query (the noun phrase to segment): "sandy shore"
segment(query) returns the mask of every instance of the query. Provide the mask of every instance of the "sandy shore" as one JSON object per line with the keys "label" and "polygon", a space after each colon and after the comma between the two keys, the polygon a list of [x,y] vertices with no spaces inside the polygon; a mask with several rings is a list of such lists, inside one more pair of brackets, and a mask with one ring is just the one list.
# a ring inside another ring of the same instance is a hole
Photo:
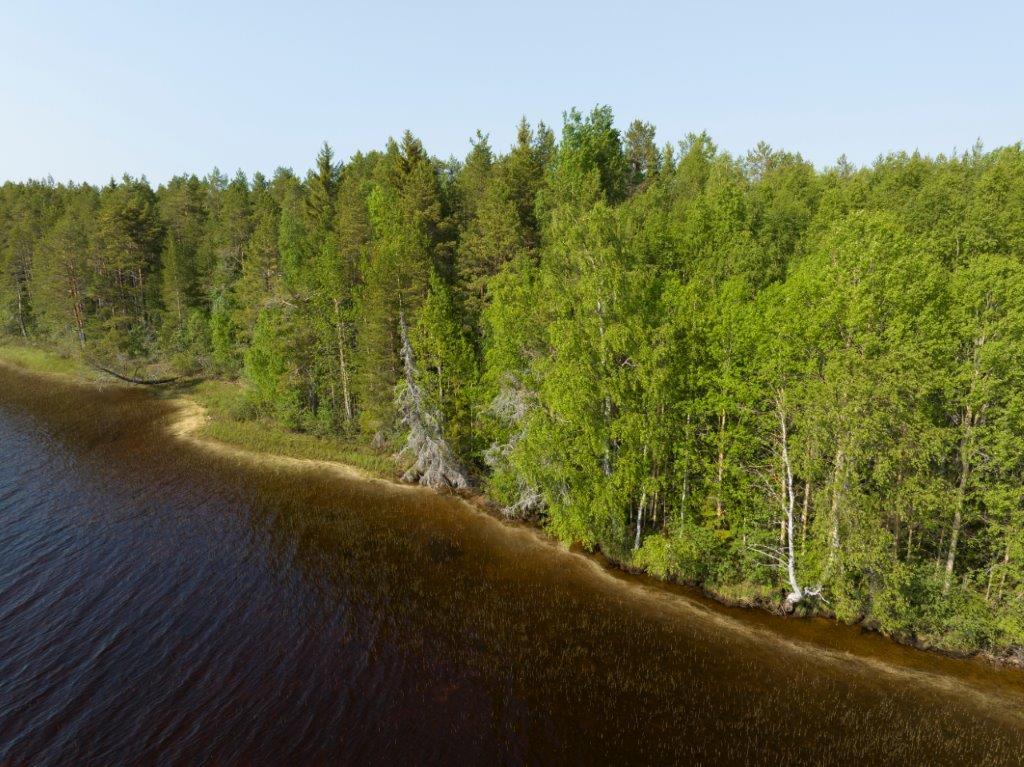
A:
{"label": "sandy shore", "polygon": [[300,468],[314,468],[328,471],[345,479],[386,483],[397,488],[409,490],[428,490],[374,475],[362,469],[341,462],[299,458],[250,450],[246,448],[203,436],[202,429],[210,419],[207,409],[196,401],[186,397],[177,397],[169,401],[177,408],[173,420],[168,424],[167,431],[174,438],[185,441],[204,450],[243,459],[264,465]]}

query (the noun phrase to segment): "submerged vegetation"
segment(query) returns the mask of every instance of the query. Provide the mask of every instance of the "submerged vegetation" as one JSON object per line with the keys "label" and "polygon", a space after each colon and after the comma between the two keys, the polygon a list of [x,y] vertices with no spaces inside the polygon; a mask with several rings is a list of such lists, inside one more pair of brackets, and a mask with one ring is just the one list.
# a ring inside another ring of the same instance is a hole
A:
{"label": "submerged vegetation", "polygon": [[125,372],[149,368],[221,379],[200,384],[229,416],[207,427],[229,441],[259,440],[367,466],[401,453],[411,477],[458,485],[470,479],[513,514],[538,518],[555,537],[601,550],[620,561],[738,598],[752,597],[791,609],[818,609],[943,647],[1018,653],[1024,642],[1024,156],[1020,145],[933,158],[897,153],[860,169],[844,160],[821,172],[796,155],[760,145],[743,157],[729,156],[702,133],[659,147],[652,125],[637,121],[620,134],[607,108],[567,113],[559,140],[547,126],[520,124],[516,144],[502,155],[479,133],[465,161],[433,159],[412,134],[339,164],[326,144],[305,179],[283,168],[271,177],[179,176],[154,190],[145,179],[124,178],[102,187],[33,182],[0,186],[0,330]]}

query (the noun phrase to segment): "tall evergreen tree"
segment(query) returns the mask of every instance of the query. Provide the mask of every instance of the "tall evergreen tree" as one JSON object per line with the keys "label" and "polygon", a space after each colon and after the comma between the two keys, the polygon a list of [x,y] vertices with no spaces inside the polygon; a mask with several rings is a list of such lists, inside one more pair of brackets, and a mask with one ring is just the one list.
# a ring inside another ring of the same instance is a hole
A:
{"label": "tall evergreen tree", "polygon": [[93,322],[96,330],[88,335],[95,340],[97,353],[104,357],[136,356],[142,354],[152,343],[156,330],[160,292],[159,263],[163,233],[157,212],[155,195],[145,179],[135,179],[125,176],[120,183],[113,181],[101,191],[90,265],[92,276],[88,295],[95,307]]}

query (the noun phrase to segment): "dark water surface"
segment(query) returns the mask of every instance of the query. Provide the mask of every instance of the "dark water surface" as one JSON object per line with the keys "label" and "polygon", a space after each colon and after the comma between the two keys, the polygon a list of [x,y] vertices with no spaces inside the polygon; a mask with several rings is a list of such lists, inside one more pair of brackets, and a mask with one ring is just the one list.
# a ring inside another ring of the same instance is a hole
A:
{"label": "dark water surface", "polygon": [[528,530],[508,527],[454,500],[376,483],[348,482],[317,470],[275,469],[199,448],[165,436],[172,408],[142,392],[53,384],[0,368],[0,765],[215,764],[885,763],[1020,764],[1024,758],[1024,675],[914,651],[853,629],[717,607],[680,590],[604,570],[591,559],[559,550]]}

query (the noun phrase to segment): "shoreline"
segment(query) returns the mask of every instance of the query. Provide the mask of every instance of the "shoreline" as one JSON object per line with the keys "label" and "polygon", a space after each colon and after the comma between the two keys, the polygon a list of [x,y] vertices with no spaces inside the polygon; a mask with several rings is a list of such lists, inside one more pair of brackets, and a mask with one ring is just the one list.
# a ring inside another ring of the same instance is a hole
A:
{"label": "shoreline", "polygon": [[[706,608],[705,601],[725,610],[734,610],[787,622],[822,620],[837,628],[852,629],[898,647],[903,647],[930,656],[981,664],[992,669],[1024,670],[1024,657],[1017,655],[1000,656],[985,650],[963,651],[932,644],[915,636],[905,637],[887,635],[864,622],[847,624],[822,611],[792,616],[786,615],[778,604],[727,596],[704,586],[656,576],[645,570],[617,560],[599,551],[587,552],[573,546],[567,546],[551,536],[537,522],[506,517],[484,494],[477,492],[460,492],[410,483],[391,476],[342,461],[302,457],[267,451],[222,440],[201,432],[215,419],[210,407],[185,393],[151,388],[106,377],[84,368],[61,370],[39,369],[0,355],[0,367],[14,373],[86,387],[131,389],[150,388],[154,398],[168,403],[174,411],[165,426],[166,435],[199,449],[258,465],[295,470],[313,470],[324,471],[343,481],[374,483],[402,493],[448,497],[490,520],[511,534],[528,534],[536,543],[588,560],[594,567],[613,579],[629,579],[652,590],[668,591],[693,603],[693,607]],[[787,642],[795,641],[764,623],[760,628]],[[51,358],[56,355],[30,347],[0,345],[0,349],[29,349]],[[833,652],[827,646],[815,645],[821,652]],[[856,656],[867,662],[868,656]]]}
{"label": "shoreline", "polygon": [[168,400],[177,410],[174,419],[167,426],[167,433],[174,438],[185,441],[199,448],[221,454],[244,458],[256,462],[270,463],[281,466],[312,467],[328,470],[346,479],[383,482],[398,485],[392,480],[375,476],[360,468],[339,462],[295,457],[279,454],[260,452],[202,435],[201,431],[210,421],[209,409],[194,399],[184,396],[176,396]]}

